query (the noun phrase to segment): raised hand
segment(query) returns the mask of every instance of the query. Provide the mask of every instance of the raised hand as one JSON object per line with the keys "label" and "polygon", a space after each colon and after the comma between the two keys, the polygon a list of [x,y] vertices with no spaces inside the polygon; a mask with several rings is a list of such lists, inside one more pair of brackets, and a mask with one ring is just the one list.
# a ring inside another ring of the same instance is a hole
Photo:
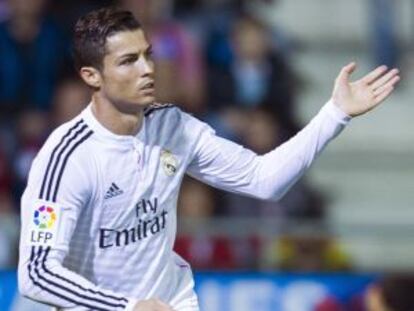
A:
{"label": "raised hand", "polygon": [[336,80],[332,96],[334,103],[348,115],[353,117],[361,115],[373,109],[386,99],[393,91],[396,84],[400,79],[399,70],[397,69],[388,70],[387,66],[379,66],[359,80],[352,82],[349,81],[350,76],[356,67],[356,64],[353,62],[343,67]]}

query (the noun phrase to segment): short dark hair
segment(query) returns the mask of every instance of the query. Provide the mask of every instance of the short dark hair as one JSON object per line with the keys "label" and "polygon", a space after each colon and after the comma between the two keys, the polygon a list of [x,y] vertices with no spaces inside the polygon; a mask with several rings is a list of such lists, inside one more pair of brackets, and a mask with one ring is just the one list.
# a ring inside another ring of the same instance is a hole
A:
{"label": "short dark hair", "polygon": [[134,16],[131,12],[119,9],[118,7],[110,6],[92,11],[79,18],[75,25],[73,40],[73,54],[75,66],[77,70],[84,66],[92,66],[98,68],[102,67],[104,57],[106,52],[105,47],[107,38],[115,33],[122,31],[135,30],[141,28],[141,24]]}

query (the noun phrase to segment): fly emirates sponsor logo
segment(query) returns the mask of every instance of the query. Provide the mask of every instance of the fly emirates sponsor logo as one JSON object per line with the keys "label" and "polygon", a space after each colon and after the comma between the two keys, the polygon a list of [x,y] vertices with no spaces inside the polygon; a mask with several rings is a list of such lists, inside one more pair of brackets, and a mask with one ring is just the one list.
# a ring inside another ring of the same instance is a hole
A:
{"label": "fly emirates sponsor logo", "polygon": [[158,214],[158,198],[140,200],[135,206],[135,214],[137,221],[135,226],[119,230],[107,228],[99,228],[99,247],[103,249],[114,247],[121,247],[126,246],[132,243],[136,243],[165,229],[168,212],[163,210]]}

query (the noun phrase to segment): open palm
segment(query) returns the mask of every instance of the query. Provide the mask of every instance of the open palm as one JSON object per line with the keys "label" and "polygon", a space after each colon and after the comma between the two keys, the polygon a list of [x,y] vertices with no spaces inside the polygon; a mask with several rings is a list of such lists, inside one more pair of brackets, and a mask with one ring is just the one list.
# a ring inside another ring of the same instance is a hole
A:
{"label": "open palm", "polygon": [[343,67],[336,80],[332,97],[335,104],[350,116],[355,117],[363,114],[371,110],[377,106],[382,102],[393,92],[395,84],[400,80],[398,69],[388,70],[386,66],[382,66],[378,67],[359,80],[352,82],[348,81],[350,76],[356,67],[356,63],[351,63]]}

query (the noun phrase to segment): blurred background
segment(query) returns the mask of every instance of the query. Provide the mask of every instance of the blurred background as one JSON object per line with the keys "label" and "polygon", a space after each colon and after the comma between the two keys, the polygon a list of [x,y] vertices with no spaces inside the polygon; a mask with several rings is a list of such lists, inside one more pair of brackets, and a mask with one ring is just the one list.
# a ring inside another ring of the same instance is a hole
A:
{"label": "blurred background", "polygon": [[[289,139],[309,121],[329,98],[335,77],[342,66],[351,61],[359,63],[355,78],[381,64],[400,68],[403,79],[393,96],[375,112],[354,121],[327,149],[307,174],[278,202],[264,202],[218,191],[189,178],[184,181],[178,207],[179,229],[175,250],[193,265],[202,311],[278,311],[297,311],[382,310],[375,307],[385,299],[394,311],[412,311],[414,292],[414,134],[414,87],[414,2],[410,0],[121,0],[116,3],[134,12],[142,23],[153,45],[156,68],[157,97],[159,101],[177,103],[182,109],[211,124],[220,135],[244,145],[259,153],[265,153]],[[19,202],[32,160],[48,135],[55,127],[77,115],[89,102],[89,91],[78,78],[71,61],[71,31],[76,20],[81,14],[114,1],[0,0],[0,310],[48,310],[43,306],[29,302],[16,294],[16,270],[19,230]]]}

